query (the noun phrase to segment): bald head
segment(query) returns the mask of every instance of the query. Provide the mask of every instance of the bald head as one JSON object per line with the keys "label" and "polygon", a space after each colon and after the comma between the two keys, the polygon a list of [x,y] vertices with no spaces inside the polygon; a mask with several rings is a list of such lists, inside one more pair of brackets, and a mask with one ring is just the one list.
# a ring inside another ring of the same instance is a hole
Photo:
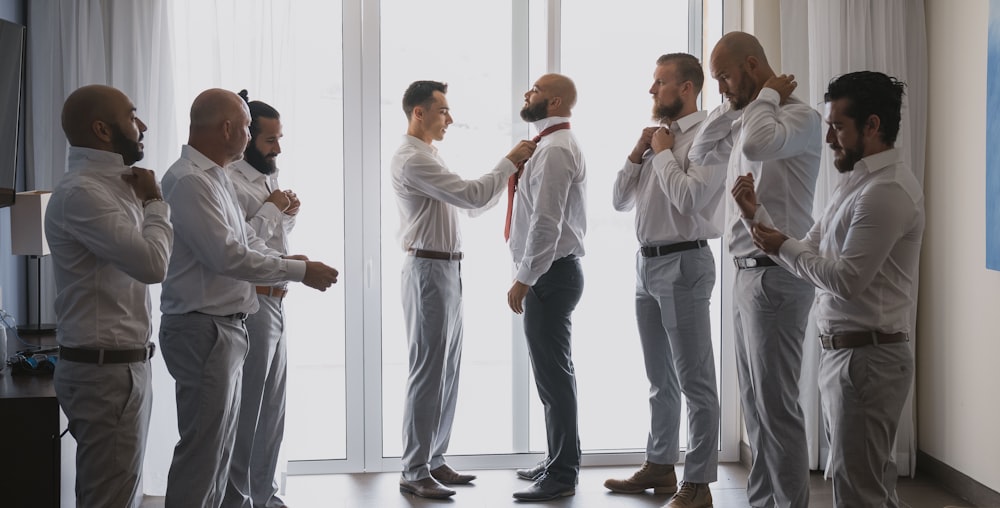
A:
{"label": "bald head", "polygon": [[712,61],[718,56],[725,56],[740,61],[744,61],[749,57],[753,57],[765,65],[769,65],[763,48],[758,39],[754,36],[744,32],[734,31],[726,34],[719,40],[712,52]]}
{"label": "bald head", "polygon": [[95,149],[118,153],[123,156],[125,164],[129,165],[142,158],[142,146],[140,142],[147,127],[135,115],[136,109],[129,97],[118,89],[104,85],[89,85],[80,88],[71,93],[64,103],[61,116],[62,128],[71,146]]}
{"label": "bald head", "polygon": [[225,166],[241,158],[249,138],[250,115],[247,103],[235,93],[222,89],[215,88],[206,90],[198,95],[192,103],[190,114],[189,144],[221,166]]}
{"label": "bald head", "polygon": [[552,116],[569,117],[577,99],[577,92],[574,82],[566,76],[553,73],[541,76],[535,83],[531,89],[524,94],[525,102],[521,112],[522,119],[529,121],[535,121]]}

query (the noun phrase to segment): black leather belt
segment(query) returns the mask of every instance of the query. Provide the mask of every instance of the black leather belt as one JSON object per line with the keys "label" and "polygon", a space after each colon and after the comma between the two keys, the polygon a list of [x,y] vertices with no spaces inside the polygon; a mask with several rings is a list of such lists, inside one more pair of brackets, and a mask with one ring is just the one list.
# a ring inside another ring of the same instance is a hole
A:
{"label": "black leather belt", "polygon": [[707,247],[708,243],[707,240],[699,240],[695,241],[687,241],[664,245],[656,246],[640,246],[640,252],[643,257],[655,257],[683,251]]}
{"label": "black leather belt", "polygon": [[905,333],[899,332],[890,334],[878,332],[846,332],[842,333],[829,335],[821,335],[820,338],[823,349],[830,350],[861,347],[870,345],[889,344],[907,342],[908,338]]}
{"label": "black leather belt", "polygon": [[736,266],[739,269],[757,268],[762,267],[778,266],[779,265],[768,256],[757,256],[755,257],[734,257],[733,259]]}
{"label": "black leather belt", "polygon": [[197,311],[193,311],[193,313],[205,315],[210,317],[219,318],[231,319],[236,320],[245,320],[248,316],[248,314],[244,312],[239,312],[227,315],[217,315],[205,313]]}
{"label": "black leather belt", "polygon": [[464,256],[462,252],[444,252],[410,248],[411,249],[407,249],[407,254],[415,257],[439,260],[458,261],[462,260]]}
{"label": "black leather belt", "polygon": [[154,343],[150,343],[148,346],[140,349],[123,350],[109,349],[90,349],[76,348],[61,346],[59,348],[59,356],[60,360],[64,360],[81,363],[102,364],[115,364],[141,362],[146,362],[154,356],[156,347]]}

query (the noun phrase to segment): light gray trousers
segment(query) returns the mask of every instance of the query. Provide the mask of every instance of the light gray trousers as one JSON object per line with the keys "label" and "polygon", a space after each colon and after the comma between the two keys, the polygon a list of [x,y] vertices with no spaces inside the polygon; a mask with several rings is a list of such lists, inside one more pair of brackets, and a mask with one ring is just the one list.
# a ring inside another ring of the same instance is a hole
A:
{"label": "light gray trousers", "polygon": [[699,248],[646,259],[637,253],[636,315],[647,375],[650,382],[649,398],[651,422],[646,451],[647,460],[659,464],[675,464],[679,459],[679,433],[682,392],[688,402],[688,446],[685,458],[684,480],[693,483],[709,483],[717,481],[719,425],[720,409],[717,391],[709,304],[715,281],[715,262],[710,248]]}
{"label": "light gray trousers", "polygon": [[847,349],[822,351],[819,375],[819,384],[830,444],[830,452],[826,475],[833,478],[834,505],[839,508],[872,507],[899,508],[899,501],[895,489],[898,473],[893,453],[893,448],[903,406],[911,387],[914,372],[912,351],[909,343],[896,343]]}
{"label": "light gray trousers", "polygon": [[142,471],[152,403],[151,368],[149,362],[98,365],[64,360],[59,363],[53,376],[57,399],[68,419],[70,431],[77,442],[75,493],[78,507],[132,508],[140,506],[142,499]]}
{"label": "light gray trousers", "polygon": [[752,453],[752,460],[747,489],[750,506],[756,508],[807,508],[809,503],[809,476],[808,453],[803,413],[799,403],[798,381],[801,373],[804,333],[815,293],[815,288],[778,266],[737,270],[733,290],[736,357],[741,401]]}
{"label": "light gray trousers", "polygon": [[242,392],[236,439],[233,451],[225,499],[222,506],[226,508],[279,508],[285,504],[278,496],[278,486],[275,479],[279,451],[283,437],[286,407],[287,352],[282,299],[258,294],[259,310],[246,318],[245,324],[249,341],[249,349],[243,368]]}
{"label": "light gray trousers", "polygon": [[165,508],[213,508],[221,506],[225,492],[235,438],[241,397],[242,368],[248,349],[247,335],[242,319],[212,316],[196,313],[178,315],[163,314],[160,329],[160,343],[166,365],[176,384],[177,417],[179,437],[168,474]]}
{"label": "light gray trousers", "polygon": [[444,456],[449,445],[457,398],[462,348],[463,325],[462,318],[462,287],[459,261],[436,260],[405,256],[401,277],[402,301],[408,339],[408,354],[409,374],[406,387],[403,416],[403,430],[402,478],[413,481],[430,476],[430,470],[445,464]]}

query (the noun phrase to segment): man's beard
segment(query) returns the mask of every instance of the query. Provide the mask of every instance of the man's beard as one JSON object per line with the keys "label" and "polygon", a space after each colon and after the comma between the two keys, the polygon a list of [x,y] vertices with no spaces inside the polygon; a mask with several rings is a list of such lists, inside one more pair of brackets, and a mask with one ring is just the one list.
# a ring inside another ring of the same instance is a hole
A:
{"label": "man's beard", "polygon": [[739,88],[736,92],[734,99],[731,103],[733,110],[741,110],[747,106],[752,99],[751,96],[754,90],[755,85],[750,74],[741,68],[741,78]]}
{"label": "man's beard", "polygon": [[678,120],[676,119],[682,110],[684,105],[682,100],[678,96],[672,104],[663,105],[656,102],[654,103],[653,112],[653,120],[657,122]]}
{"label": "man's beard", "polygon": [[839,173],[846,173],[852,171],[857,163],[862,159],[864,150],[862,142],[859,136],[858,141],[852,149],[848,149],[847,147],[841,147],[841,151],[843,152],[843,158],[838,159],[835,153],[834,164]]}
{"label": "man's beard", "polygon": [[[253,140],[251,140],[247,145],[247,147],[244,152],[244,160],[261,173],[265,175],[272,175],[276,170],[275,158],[268,159],[266,155],[262,153],[257,149]],[[275,156],[278,154],[268,154]]]}
{"label": "man's beard", "polygon": [[539,102],[534,105],[526,104],[519,113],[522,119],[528,122],[533,122],[547,118],[547,111],[549,103],[549,99],[544,99],[543,101]]}
{"label": "man's beard", "polygon": [[116,124],[111,126],[112,130],[112,138],[111,140],[113,151],[122,156],[123,161],[126,166],[130,166],[144,157],[144,153],[139,144],[145,136],[140,131],[138,140],[134,141],[127,138],[124,132],[119,125]]}

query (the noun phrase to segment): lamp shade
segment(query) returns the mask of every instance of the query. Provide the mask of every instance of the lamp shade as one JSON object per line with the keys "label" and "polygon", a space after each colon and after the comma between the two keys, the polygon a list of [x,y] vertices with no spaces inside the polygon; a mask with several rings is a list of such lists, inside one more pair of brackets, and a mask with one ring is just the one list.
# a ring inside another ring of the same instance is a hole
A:
{"label": "lamp shade", "polygon": [[11,243],[13,255],[45,256],[50,253],[44,230],[44,220],[46,208],[51,195],[50,191],[37,191],[18,192],[10,214],[11,224]]}

